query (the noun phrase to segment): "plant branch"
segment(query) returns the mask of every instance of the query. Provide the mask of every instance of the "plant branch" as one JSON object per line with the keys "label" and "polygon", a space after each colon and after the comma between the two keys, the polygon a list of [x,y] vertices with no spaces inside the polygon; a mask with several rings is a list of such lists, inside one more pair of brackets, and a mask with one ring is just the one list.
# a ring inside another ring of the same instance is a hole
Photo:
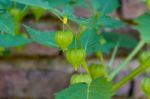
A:
{"label": "plant branch", "polygon": [[91,75],[87,64],[85,60],[83,63],[83,65],[88,75],[90,75],[91,78]]}
{"label": "plant branch", "polygon": [[127,82],[132,79],[140,73],[145,70],[149,68],[150,66],[150,57],[149,57],[144,61],[146,62],[144,62],[135,69],[122,79],[120,81],[113,85],[113,89],[114,91],[121,87],[123,85]]}
{"label": "plant branch", "polygon": [[135,48],[129,55],[128,57],[127,55],[127,58],[117,66],[117,67],[110,75],[109,79],[112,80],[120,71],[121,70],[127,65],[129,61],[131,61],[134,56],[138,53],[140,49],[144,46],[145,42],[146,41],[141,40]]}

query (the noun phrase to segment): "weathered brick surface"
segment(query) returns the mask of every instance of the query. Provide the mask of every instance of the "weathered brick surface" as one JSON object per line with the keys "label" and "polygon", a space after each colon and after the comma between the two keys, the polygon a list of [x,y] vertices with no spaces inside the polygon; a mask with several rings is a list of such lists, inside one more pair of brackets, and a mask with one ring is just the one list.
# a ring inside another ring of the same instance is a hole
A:
{"label": "weathered brick surface", "polygon": [[0,97],[9,97],[9,98],[14,96],[19,98],[27,97],[31,97],[34,99],[39,99],[37,98],[46,99],[53,99],[54,95],[53,97],[54,93],[55,93],[59,91],[68,85],[69,74],[65,73],[61,71],[46,71],[34,70],[28,71],[30,70],[23,70],[20,69],[16,70],[0,70]]}
{"label": "weathered brick surface", "polygon": [[[33,97],[30,99],[37,99],[40,97],[46,97],[43,99],[47,98],[52,99],[54,93],[64,88],[68,85],[70,76],[73,72],[73,70],[69,63],[68,63],[64,57],[52,57],[54,58],[32,59],[22,59],[18,58],[11,60],[1,60],[0,63],[0,97],[4,96],[27,97]],[[138,62],[134,60],[128,64],[127,68],[118,74],[114,81],[115,82],[119,81],[121,79],[129,73],[128,69],[129,70],[133,69],[138,66]],[[137,97],[141,97],[142,95],[139,88],[139,84],[140,80],[143,76],[143,74],[134,79],[135,84],[133,85],[134,90],[133,95],[138,99]],[[130,82],[129,82],[123,86],[118,90],[116,94],[119,96],[128,96],[129,91],[131,87]],[[90,59],[89,61],[88,59],[88,64],[93,63],[99,63],[99,61],[94,59]],[[113,65],[116,66],[123,60],[121,59],[117,59],[114,63]]]}
{"label": "weathered brick surface", "polygon": [[132,19],[140,15],[146,11],[147,9],[146,5],[144,4],[146,3],[142,3],[142,0],[121,0],[122,4],[122,13],[124,18],[127,19]]}
{"label": "weathered brick surface", "polygon": [[16,50],[16,48],[14,48],[10,51],[15,55],[31,55],[29,56],[38,55],[53,56],[55,56],[59,54],[59,49],[55,48],[50,48],[52,47],[44,46],[36,43],[32,43],[30,44],[29,44],[25,46],[19,51]]}

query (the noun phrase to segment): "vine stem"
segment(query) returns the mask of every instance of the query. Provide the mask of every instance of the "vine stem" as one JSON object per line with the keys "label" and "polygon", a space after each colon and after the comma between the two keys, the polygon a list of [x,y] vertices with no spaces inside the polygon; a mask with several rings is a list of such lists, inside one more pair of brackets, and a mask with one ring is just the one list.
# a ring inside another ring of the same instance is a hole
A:
{"label": "vine stem", "polygon": [[113,89],[114,91],[121,87],[123,85],[127,82],[132,79],[137,75],[143,71],[150,67],[150,57],[148,57],[144,62],[135,69],[122,79],[120,81],[113,85]]}
{"label": "vine stem", "polygon": [[83,63],[82,63],[88,75],[90,75],[91,78],[91,75],[87,64],[85,60]]}
{"label": "vine stem", "polygon": [[130,56],[127,56],[127,58],[117,66],[117,68],[110,74],[109,79],[112,80],[120,71],[121,70],[127,65],[129,61],[131,61],[134,56],[138,53],[140,49],[144,46],[145,42],[144,40],[140,40],[140,41],[133,51],[128,55]]}

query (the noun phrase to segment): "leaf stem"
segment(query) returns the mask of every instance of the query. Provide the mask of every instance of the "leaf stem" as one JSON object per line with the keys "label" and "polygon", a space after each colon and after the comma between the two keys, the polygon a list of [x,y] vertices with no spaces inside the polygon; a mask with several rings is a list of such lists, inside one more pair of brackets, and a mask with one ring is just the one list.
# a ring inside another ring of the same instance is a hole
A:
{"label": "leaf stem", "polygon": [[75,31],[73,30],[71,26],[67,23],[65,24],[68,29],[75,35],[76,35]]}
{"label": "leaf stem", "polygon": [[102,53],[100,52],[96,52],[96,56],[98,57],[101,62],[103,66],[106,66],[106,64]]}
{"label": "leaf stem", "polygon": [[85,60],[83,63],[83,65],[88,75],[90,75],[91,78],[91,75],[87,64]]}
{"label": "leaf stem", "polygon": [[144,46],[145,42],[144,40],[140,40],[140,41],[133,51],[128,55],[130,56],[127,56],[127,58],[117,66],[117,68],[111,73],[109,78],[110,78],[111,81],[120,71],[121,70],[127,65],[129,61],[131,61],[133,57],[137,54],[140,49]]}
{"label": "leaf stem", "polygon": [[144,62],[135,69],[122,79],[120,81],[113,85],[113,89],[114,91],[121,87],[123,85],[127,82],[132,79],[140,73],[150,67],[150,57],[148,57]]}
{"label": "leaf stem", "polygon": [[96,56],[98,57],[101,62],[101,63],[105,68],[106,72],[107,70],[106,77],[108,77],[108,69],[105,61],[102,53],[100,52],[96,52]]}
{"label": "leaf stem", "polygon": [[109,63],[108,64],[109,67],[113,65],[115,58],[117,54],[117,52],[119,48],[120,44],[120,40],[119,40],[116,45],[114,49]]}

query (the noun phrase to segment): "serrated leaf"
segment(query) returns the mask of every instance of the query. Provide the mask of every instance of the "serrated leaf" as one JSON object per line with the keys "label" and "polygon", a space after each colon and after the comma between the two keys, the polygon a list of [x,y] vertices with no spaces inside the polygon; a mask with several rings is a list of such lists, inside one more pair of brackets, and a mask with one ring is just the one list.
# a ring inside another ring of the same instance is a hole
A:
{"label": "serrated leaf", "polygon": [[114,10],[119,7],[119,0],[91,0],[93,7],[99,11],[101,13],[105,14],[110,13]]}
{"label": "serrated leaf", "polygon": [[27,31],[30,35],[30,36],[33,41],[43,45],[47,46],[51,47],[49,46],[53,47],[57,47],[59,46],[55,43],[54,38],[54,32],[44,31],[42,31],[36,30],[30,27],[26,26],[25,27]]}
{"label": "serrated leaf", "polygon": [[31,42],[31,40],[26,37],[22,36],[23,35],[18,35],[14,36],[9,34],[0,34],[0,46],[3,47],[14,47],[27,44]]}
{"label": "serrated leaf", "polygon": [[15,31],[14,26],[15,26],[14,21],[11,15],[7,13],[2,13],[4,14],[0,14],[0,31],[11,34],[14,34]]}
{"label": "serrated leaf", "polygon": [[113,94],[112,87],[112,83],[106,80],[108,79],[104,78],[100,77],[102,78],[98,78],[94,80],[89,84],[87,84],[81,83],[72,85],[68,88],[62,91],[57,93],[55,97],[55,99],[109,99],[111,98]]}
{"label": "serrated leaf", "polygon": [[142,39],[148,43],[150,43],[150,12],[147,12],[141,16],[139,16],[139,17],[135,19],[135,22],[139,25],[137,25],[133,28],[137,29],[140,33],[141,39]]}

